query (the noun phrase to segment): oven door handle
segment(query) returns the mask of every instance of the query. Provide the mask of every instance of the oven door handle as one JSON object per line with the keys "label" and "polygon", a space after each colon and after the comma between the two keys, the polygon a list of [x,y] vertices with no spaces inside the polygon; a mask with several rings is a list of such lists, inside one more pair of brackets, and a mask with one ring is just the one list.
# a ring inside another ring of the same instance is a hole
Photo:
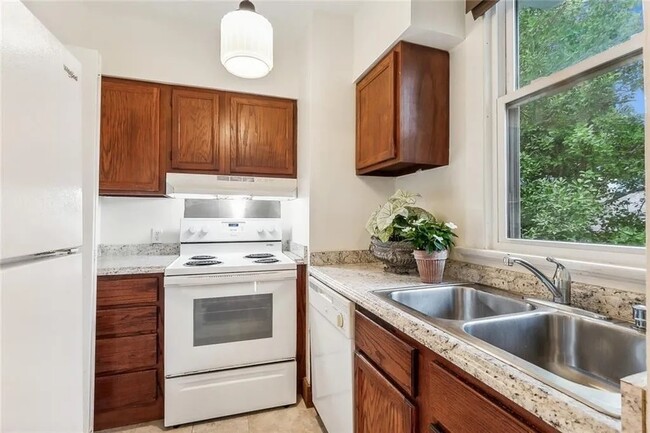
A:
{"label": "oven door handle", "polygon": [[298,278],[296,270],[281,270],[279,271],[263,271],[251,273],[233,273],[213,274],[191,275],[185,275],[165,276],[164,281],[165,288],[210,285],[214,285],[245,282],[260,282],[267,281],[290,280]]}

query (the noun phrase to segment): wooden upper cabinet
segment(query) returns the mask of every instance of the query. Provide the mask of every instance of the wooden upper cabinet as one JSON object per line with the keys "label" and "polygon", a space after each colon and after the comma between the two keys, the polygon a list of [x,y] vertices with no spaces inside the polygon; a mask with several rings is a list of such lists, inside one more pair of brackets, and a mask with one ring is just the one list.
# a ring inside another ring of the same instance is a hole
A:
{"label": "wooden upper cabinet", "polygon": [[226,92],[217,90],[175,86],[139,81],[104,77],[102,81],[100,159],[100,195],[165,196],[166,172],[176,172],[206,174],[228,174],[295,178],[297,161],[296,120],[296,100]]}
{"label": "wooden upper cabinet", "polygon": [[416,433],[416,408],[393,384],[363,356],[357,353],[355,357],[355,409],[356,433]]}
{"label": "wooden upper cabinet", "polygon": [[158,196],[164,194],[167,128],[170,89],[166,86],[157,84],[109,78],[104,77],[102,81],[99,186],[101,195],[147,195]]}
{"label": "wooden upper cabinet", "polygon": [[222,172],[220,144],[220,100],[223,96],[218,92],[207,90],[190,90],[176,88],[172,89],[172,125],[171,170],[190,171]]}
{"label": "wooden upper cabinet", "polygon": [[369,167],[396,158],[395,135],[395,60],[396,54],[392,53],[382,60],[357,86],[357,169]]}
{"label": "wooden upper cabinet", "polygon": [[230,173],[239,174],[284,177],[296,177],[296,101],[250,95],[229,94],[228,100],[230,119]]}
{"label": "wooden upper cabinet", "polygon": [[449,161],[449,56],[447,52],[401,41],[374,67],[357,83],[356,132],[356,173],[361,175],[396,176],[411,173],[418,170],[448,165]]}

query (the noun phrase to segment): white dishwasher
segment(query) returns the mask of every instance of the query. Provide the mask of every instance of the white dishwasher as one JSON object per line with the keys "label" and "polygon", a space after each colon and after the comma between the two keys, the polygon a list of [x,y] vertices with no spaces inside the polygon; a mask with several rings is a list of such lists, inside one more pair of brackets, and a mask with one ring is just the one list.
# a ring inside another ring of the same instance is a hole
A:
{"label": "white dishwasher", "polygon": [[312,395],[314,404],[328,433],[354,433],[354,412],[353,393],[354,375],[353,371],[354,353],[354,304],[313,277],[309,277],[309,314],[310,330]]}

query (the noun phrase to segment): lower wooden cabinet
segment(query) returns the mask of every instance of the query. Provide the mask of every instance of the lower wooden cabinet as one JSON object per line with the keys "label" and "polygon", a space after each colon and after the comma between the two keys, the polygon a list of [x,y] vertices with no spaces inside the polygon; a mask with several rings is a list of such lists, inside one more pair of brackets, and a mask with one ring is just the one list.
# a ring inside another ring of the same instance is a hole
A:
{"label": "lower wooden cabinet", "polygon": [[434,359],[427,362],[423,369],[422,381],[428,381],[426,401],[430,403],[424,414],[428,421],[431,433],[451,432],[456,433],[534,433],[540,431],[528,425],[506,407],[499,404],[488,396],[468,383],[448,369],[439,361]]}
{"label": "lower wooden cabinet", "polygon": [[416,433],[416,407],[389,380],[362,355],[355,353],[355,397],[356,403],[355,412],[357,433]]}
{"label": "lower wooden cabinet", "polygon": [[94,431],[160,419],[163,417],[164,379],[163,356],[163,275],[145,275],[109,276],[98,277],[96,329]]}
{"label": "lower wooden cabinet", "polygon": [[[357,311],[355,318],[356,347],[355,362],[355,402],[356,433],[559,433],[556,429],[498,393],[429,349],[370,315]],[[412,388],[406,386],[411,380]],[[414,357],[414,363],[408,362]],[[417,390],[411,395],[410,390]]]}

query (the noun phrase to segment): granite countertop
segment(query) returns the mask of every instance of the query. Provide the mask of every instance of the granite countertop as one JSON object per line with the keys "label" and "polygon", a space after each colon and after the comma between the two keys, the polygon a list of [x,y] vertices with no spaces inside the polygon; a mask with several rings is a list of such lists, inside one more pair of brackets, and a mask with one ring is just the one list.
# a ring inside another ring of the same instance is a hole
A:
{"label": "granite countertop", "polygon": [[98,257],[97,266],[97,276],[116,275],[142,274],[155,273],[164,273],[166,267],[170,265],[178,256],[176,255],[102,255]]}
{"label": "granite countertop", "polygon": [[495,390],[564,433],[612,433],[621,431],[621,421],[603,414],[543,383],[437,327],[406,313],[369,292],[377,289],[403,287],[421,284],[418,275],[396,275],[383,272],[382,265],[375,263],[346,265],[318,266],[311,267],[309,273],[341,294],[450,361]]}

